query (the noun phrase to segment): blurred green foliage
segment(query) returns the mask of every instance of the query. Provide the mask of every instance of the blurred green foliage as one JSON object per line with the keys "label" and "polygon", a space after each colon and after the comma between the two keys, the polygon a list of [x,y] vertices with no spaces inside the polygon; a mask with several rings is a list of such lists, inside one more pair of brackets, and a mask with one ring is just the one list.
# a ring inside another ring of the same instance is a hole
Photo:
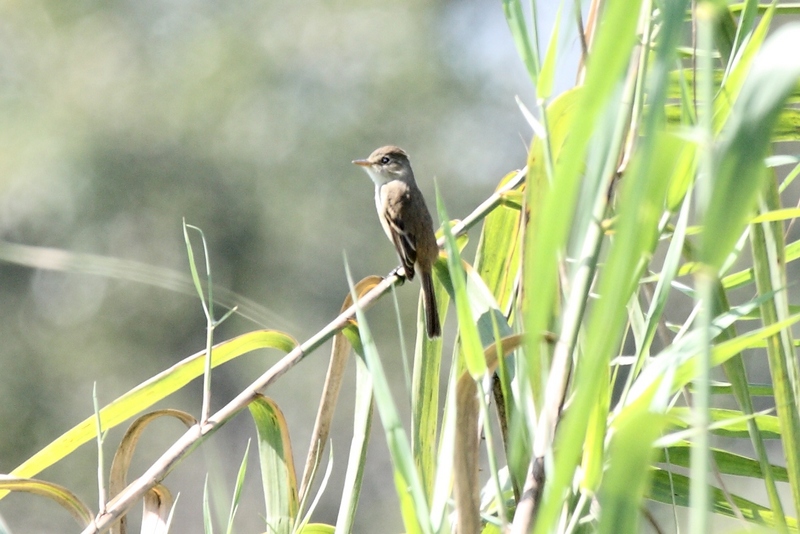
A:
{"label": "blurred green foliage", "polygon": [[[408,149],[430,206],[435,175],[452,216],[458,217],[486,197],[501,175],[523,164],[529,132],[512,98],[532,96],[507,30],[499,2],[396,2],[331,1],[290,2],[183,0],[156,1],[28,0],[0,2],[0,240],[117,257],[188,273],[180,219],[203,228],[209,242],[214,282],[273,309],[282,322],[260,326],[278,327],[302,339],[335,314],[347,291],[341,253],[347,250],[355,277],[387,272],[397,263],[391,246],[384,239],[374,213],[371,184],[349,161],[391,141]],[[91,412],[91,385],[96,379],[101,402],[108,402],[150,376],[204,346],[204,319],[197,298],[102,276],[33,269],[0,262],[0,472],[6,472]],[[299,444],[308,436],[325,364],[312,360],[269,393],[281,400]],[[236,469],[245,441],[234,434],[251,431],[248,423],[209,442],[208,464],[179,469],[175,476],[197,481],[199,472]],[[11,496],[0,505],[0,512],[18,532],[46,529],[59,517],[51,504]],[[71,487],[89,503],[95,498],[94,451],[85,446],[80,461],[46,475]],[[371,312],[372,325],[389,333],[384,354],[399,385],[402,381],[390,302]],[[394,508],[393,489],[364,487],[364,523]],[[232,367],[214,375],[216,403],[226,400],[251,374],[246,368]],[[183,496],[175,523],[199,530],[200,483],[196,493]],[[405,324],[413,325],[417,288],[399,291]],[[258,326],[235,318],[217,332],[218,341]],[[199,411],[199,387],[169,405]],[[162,441],[152,437],[152,456],[161,452],[180,429],[168,427]],[[260,527],[257,513],[239,514],[247,532]],[[259,498],[255,476],[242,500]],[[267,364],[252,357],[250,370]],[[143,453],[140,468],[152,459]],[[237,447],[228,455],[225,442]]]}

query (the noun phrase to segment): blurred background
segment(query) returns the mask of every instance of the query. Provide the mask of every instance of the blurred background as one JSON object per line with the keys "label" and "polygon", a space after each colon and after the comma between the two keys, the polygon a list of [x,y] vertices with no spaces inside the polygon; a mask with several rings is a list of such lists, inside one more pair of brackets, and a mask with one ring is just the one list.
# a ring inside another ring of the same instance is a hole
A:
{"label": "blurred background", "polygon": [[[149,0],[29,0],[0,2],[0,239],[6,260],[12,243],[120,258],[189,274],[180,220],[202,227],[208,240],[214,282],[270,309],[272,318],[257,323],[235,316],[217,331],[217,342],[262,326],[284,330],[302,342],[336,315],[347,290],[342,254],[346,252],[355,277],[388,273],[398,262],[378,223],[370,179],[349,162],[384,144],[399,144],[410,153],[420,187],[433,208],[435,176],[451,217],[462,218],[490,194],[503,174],[523,166],[531,133],[513,97],[533,108],[535,96],[507,30],[500,0],[367,1]],[[92,385],[96,381],[101,405],[205,346],[205,321],[198,297],[127,280],[0,262],[0,472],[8,472],[92,412]],[[172,492],[181,494],[174,523],[179,532],[201,532],[202,483],[208,472],[217,518],[225,518],[239,463],[254,429],[244,412],[177,468],[165,481]],[[328,358],[326,345],[264,393],[276,399],[289,421],[298,468],[302,468]],[[378,522],[386,532],[402,530],[381,427],[376,423],[356,530],[367,533]],[[43,498],[11,495],[0,502],[0,512],[15,532],[52,532],[73,524],[67,513]],[[334,523],[349,445],[352,376],[347,378],[333,429],[334,473],[314,520]],[[96,508],[96,450],[92,443],[38,476],[67,486]],[[384,299],[368,314],[385,364],[396,378],[396,398],[406,398],[392,299]],[[221,406],[280,356],[267,352],[247,356],[213,373],[214,406]],[[237,526],[240,532],[263,532],[263,498],[255,450],[252,454]],[[164,421],[146,434],[131,473],[137,476],[183,432],[177,423]],[[572,24],[562,38],[561,89],[573,85],[577,42]],[[418,287],[416,282],[398,290],[408,346],[412,346]],[[157,406],[183,408],[198,416],[201,389],[198,383]],[[551,8],[542,4],[541,28],[552,28]],[[108,457],[124,429],[119,427],[107,438]],[[51,250],[37,256],[58,265]]]}

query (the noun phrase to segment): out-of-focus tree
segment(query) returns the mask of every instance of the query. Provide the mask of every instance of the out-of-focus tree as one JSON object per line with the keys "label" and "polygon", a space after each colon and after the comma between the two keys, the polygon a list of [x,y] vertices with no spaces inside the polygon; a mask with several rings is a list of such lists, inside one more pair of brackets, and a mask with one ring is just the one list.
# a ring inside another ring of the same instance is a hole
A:
{"label": "out-of-focus tree", "polygon": [[[397,263],[391,246],[385,242],[374,213],[371,183],[349,163],[381,144],[396,143],[410,151],[423,190],[431,200],[435,175],[455,218],[482,200],[506,170],[523,164],[529,132],[512,97],[530,92],[508,32],[499,2],[369,2],[151,1],[32,0],[0,3],[0,239],[10,242],[121,258],[188,273],[180,219],[203,228],[209,240],[214,282],[271,308],[283,322],[276,325],[302,339],[336,312],[346,291],[341,251],[346,250],[357,275],[386,272]],[[91,383],[96,380],[102,400],[110,400],[175,361],[204,347],[204,324],[197,298],[106,276],[28,268],[0,262],[0,427],[0,471],[6,472],[91,411]],[[303,443],[313,411],[324,365],[315,361],[272,393],[290,400],[287,414]],[[50,506],[13,497],[0,504],[0,511],[20,532],[46,528]],[[93,451],[85,450],[83,475],[71,467],[53,475],[88,497],[94,494]],[[244,381],[233,369],[216,374],[221,398]],[[392,332],[393,308],[387,303],[374,311],[376,324]],[[221,338],[255,327],[250,321],[232,319],[217,334]],[[412,323],[416,291],[399,291],[405,320]],[[374,489],[375,502],[362,508],[380,515],[381,489]],[[177,509],[199,507],[197,495],[186,495]],[[177,476],[195,477],[195,472],[178,470]],[[177,401],[196,406],[194,397]],[[211,441],[210,450],[225,450]]]}

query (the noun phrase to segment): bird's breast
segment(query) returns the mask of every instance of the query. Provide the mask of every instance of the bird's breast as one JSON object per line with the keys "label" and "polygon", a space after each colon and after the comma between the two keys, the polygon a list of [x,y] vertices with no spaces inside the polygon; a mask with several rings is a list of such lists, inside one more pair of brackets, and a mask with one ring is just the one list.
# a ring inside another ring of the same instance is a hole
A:
{"label": "bird's breast", "polygon": [[384,184],[376,185],[375,192],[375,204],[379,220],[384,231],[388,239],[392,242],[391,229],[386,218],[386,201]]}

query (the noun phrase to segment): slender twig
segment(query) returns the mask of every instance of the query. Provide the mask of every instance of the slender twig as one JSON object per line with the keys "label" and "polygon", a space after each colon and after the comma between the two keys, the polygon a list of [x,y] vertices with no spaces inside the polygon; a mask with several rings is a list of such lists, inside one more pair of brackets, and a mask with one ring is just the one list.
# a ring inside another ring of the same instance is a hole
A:
{"label": "slender twig", "polygon": [[[713,318],[714,284],[716,273],[713,267],[705,264],[695,276],[700,314],[696,328],[700,330],[703,349],[697,364],[696,376],[693,381],[693,425],[696,431],[691,450],[689,532],[694,534],[708,532],[710,524],[711,496],[708,488],[710,463],[711,459],[709,429],[711,349],[711,322]],[[697,209],[699,221],[704,222],[713,191],[715,166],[713,151],[713,53],[714,15],[713,8],[702,3],[694,9],[697,28],[697,48],[700,53],[695,77],[698,81],[699,98],[698,120],[701,137],[697,184],[698,198]]]}
{"label": "slender twig", "polygon": [[[597,194],[592,211],[594,222],[588,228],[578,254],[577,266],[570,281],[564,277],[571,284],[562,318],[561,331],[553,352],[552,362],[545,387],[544,404],[536,425],[531,459],[523,493],[515,514],[513,533],[529,532],[534,523],[545,482],[544,458],[552,448],[557,426],[566,397],[568,383],[572,369],[571,360],[590,294],[590,289],[596,273],[597,261],[605,233],[601,224],[606,215],[612,187],[620,159],[625,149],[624,142],[631,123],[631,117],[636,104],[635,95],[641,79],[638,75],[641,65],[638,55],[633,55],[630,63],[620,107],[624,108],[615,125],[613,141],[609,147],[609,155],[602,171],[603,192]],[[642,10],[640,27],[646,23],[646,11]]]}
{"label": "slender twig", "polygon": [[[193,276],[202,304],[207,323],[206,328],[206,353],[203,380],[203,393],[200,422],[205,423],[208,419],[210,413],[211,393],[211,381],[213,338],[215,326],[212,289],[213,285],[207,243],[203,231],[198,227],[186,224],[184,219],[184,231],[191,269]],[[196,230],[200,235],[202,240],[206,274],[207,298],[203,292],[203,288],[198,276],[190,240],[187,232],[189,228]]]}
{"label": "slender twig", "polygon": [[[198,227],[187,224],[184,218],[183,225],[184,236],[188,254],[191,273],[196,289],[201,300],[202,306],[206,319],[206,341],[205,362],[203,378],[203,393],[200,423],[205,423],[208,419],[210,413],[211,397],[211,380],[213,340],[215,328],[237,310],[237,305],[230,310],[218,321],[214,319],[214,306],[212,275],[207,243],[203,231]],[[201,237],[205,262],[206,280],[205,289],[199,277],[194,256],[193,248],[188,233],[188,228],[197,231]],[[204,293],[204,288],[207,294]]]}
{"label": "slender twig", "polygon": [[[351,306],[308,340],[291,351],[217,412],[210,416],[206,423],[199,423],[193,426],[180,438],[143,474],[130,484],[109,503],[106,512],[98,515],[93,524],[83,530],[84,534],[102,532],[108,528],[127,511],[150,489],[166,477],[172,469],[207,437],[212,434],[255,399],[260,391],[275,381],[340,330],[345,327],[355,314],[355,306]],[[371,305],[401,279],[396,275],[390,275],[360,299],[360,305],[365,308]]]}
{"label": "slender twig", "polygon": [[574,7],[579,40],[581,47],[581,52],[580,63],[581,65],[585,64],[588,54],[589,48],[587,40],[583,18],[581,10],[581,2],[574,2]]}
{"label": "slender twig", "polygon": [[101,514],[106,508],[106,502],[107,496],[104,472],[104,465],[103,442],[106,434],[103,432],[98,399],[97,396],[97,384],[95,380],[93,387],[93,405],[95,414],[95,418],[97,438],[98,458],[97,457],[98,467],[97,475],[98,477],[98,504]]}
{"label": "slender twig", "polygon": [[653,28],[653,20],[649,15],[652,10],[649,0],[641,12],[640,27],[642,28],[640,34],[640,45],[633,50],[639,65],[629,70],[629,75],[638,77],[633,87],[633,102],[630,113],[630,123],[624,148],[620,157],[620,161],[617,171],[617,175],[622,175],[626,170],[633,152],[636,140],[640,133],[639,129],[644,107],[645,97],[645,78],[647,74],[649,61]]}
{"label": "slender twig", "polygon": [[[498,474],[500,470],[497,465],[497,455],[495,449],[494,442],[493,431],[489,422],[489,411],[487,399],[487,393],[483,380],[476,380],[480,410],[480,415],[484,422],[482,426],[485,439],[486,450],[490,473],[495,492],[495,506],[497,506],[498,514],[501,524],[501,532],[505,532],[509,530],[508,519],[508,512],[505,505],[504,498],[500,481]],[[502,351],[498,354],[502,355]]]}
{"label": "slender twig", "polygon": [[587,13],[585,24],[582,24],[582,47],[585,41],[585,50],[582,50],[582,54],[579,63],[576,79],[576,85],[583,85],[586,69],[586,63],[593,40],[601,9],[601,0],[591,0]]}
{"label": "slender twig", "polygon": [[[104,532],[132,507],[149,490],[162,480],[207,437],[212,434],[255,399],[261,390],[274,382],[294,366],[346,326],[355,315],[355,303],[303,343],[291,351],[217,412],[210,416],[205,423],[201,422],[193,426],[168,449],[148,470],[119,493],[82,533],[86,534]],[[501,203],[502,195],[518,186],[526,175],[527,168],[521,170],[502,188],[495,192],[452,229],[454,234],[462,234],[476,224]],[[358,300],[358,305],[366,310],[402,279],[395,274],[391,274]]]}

